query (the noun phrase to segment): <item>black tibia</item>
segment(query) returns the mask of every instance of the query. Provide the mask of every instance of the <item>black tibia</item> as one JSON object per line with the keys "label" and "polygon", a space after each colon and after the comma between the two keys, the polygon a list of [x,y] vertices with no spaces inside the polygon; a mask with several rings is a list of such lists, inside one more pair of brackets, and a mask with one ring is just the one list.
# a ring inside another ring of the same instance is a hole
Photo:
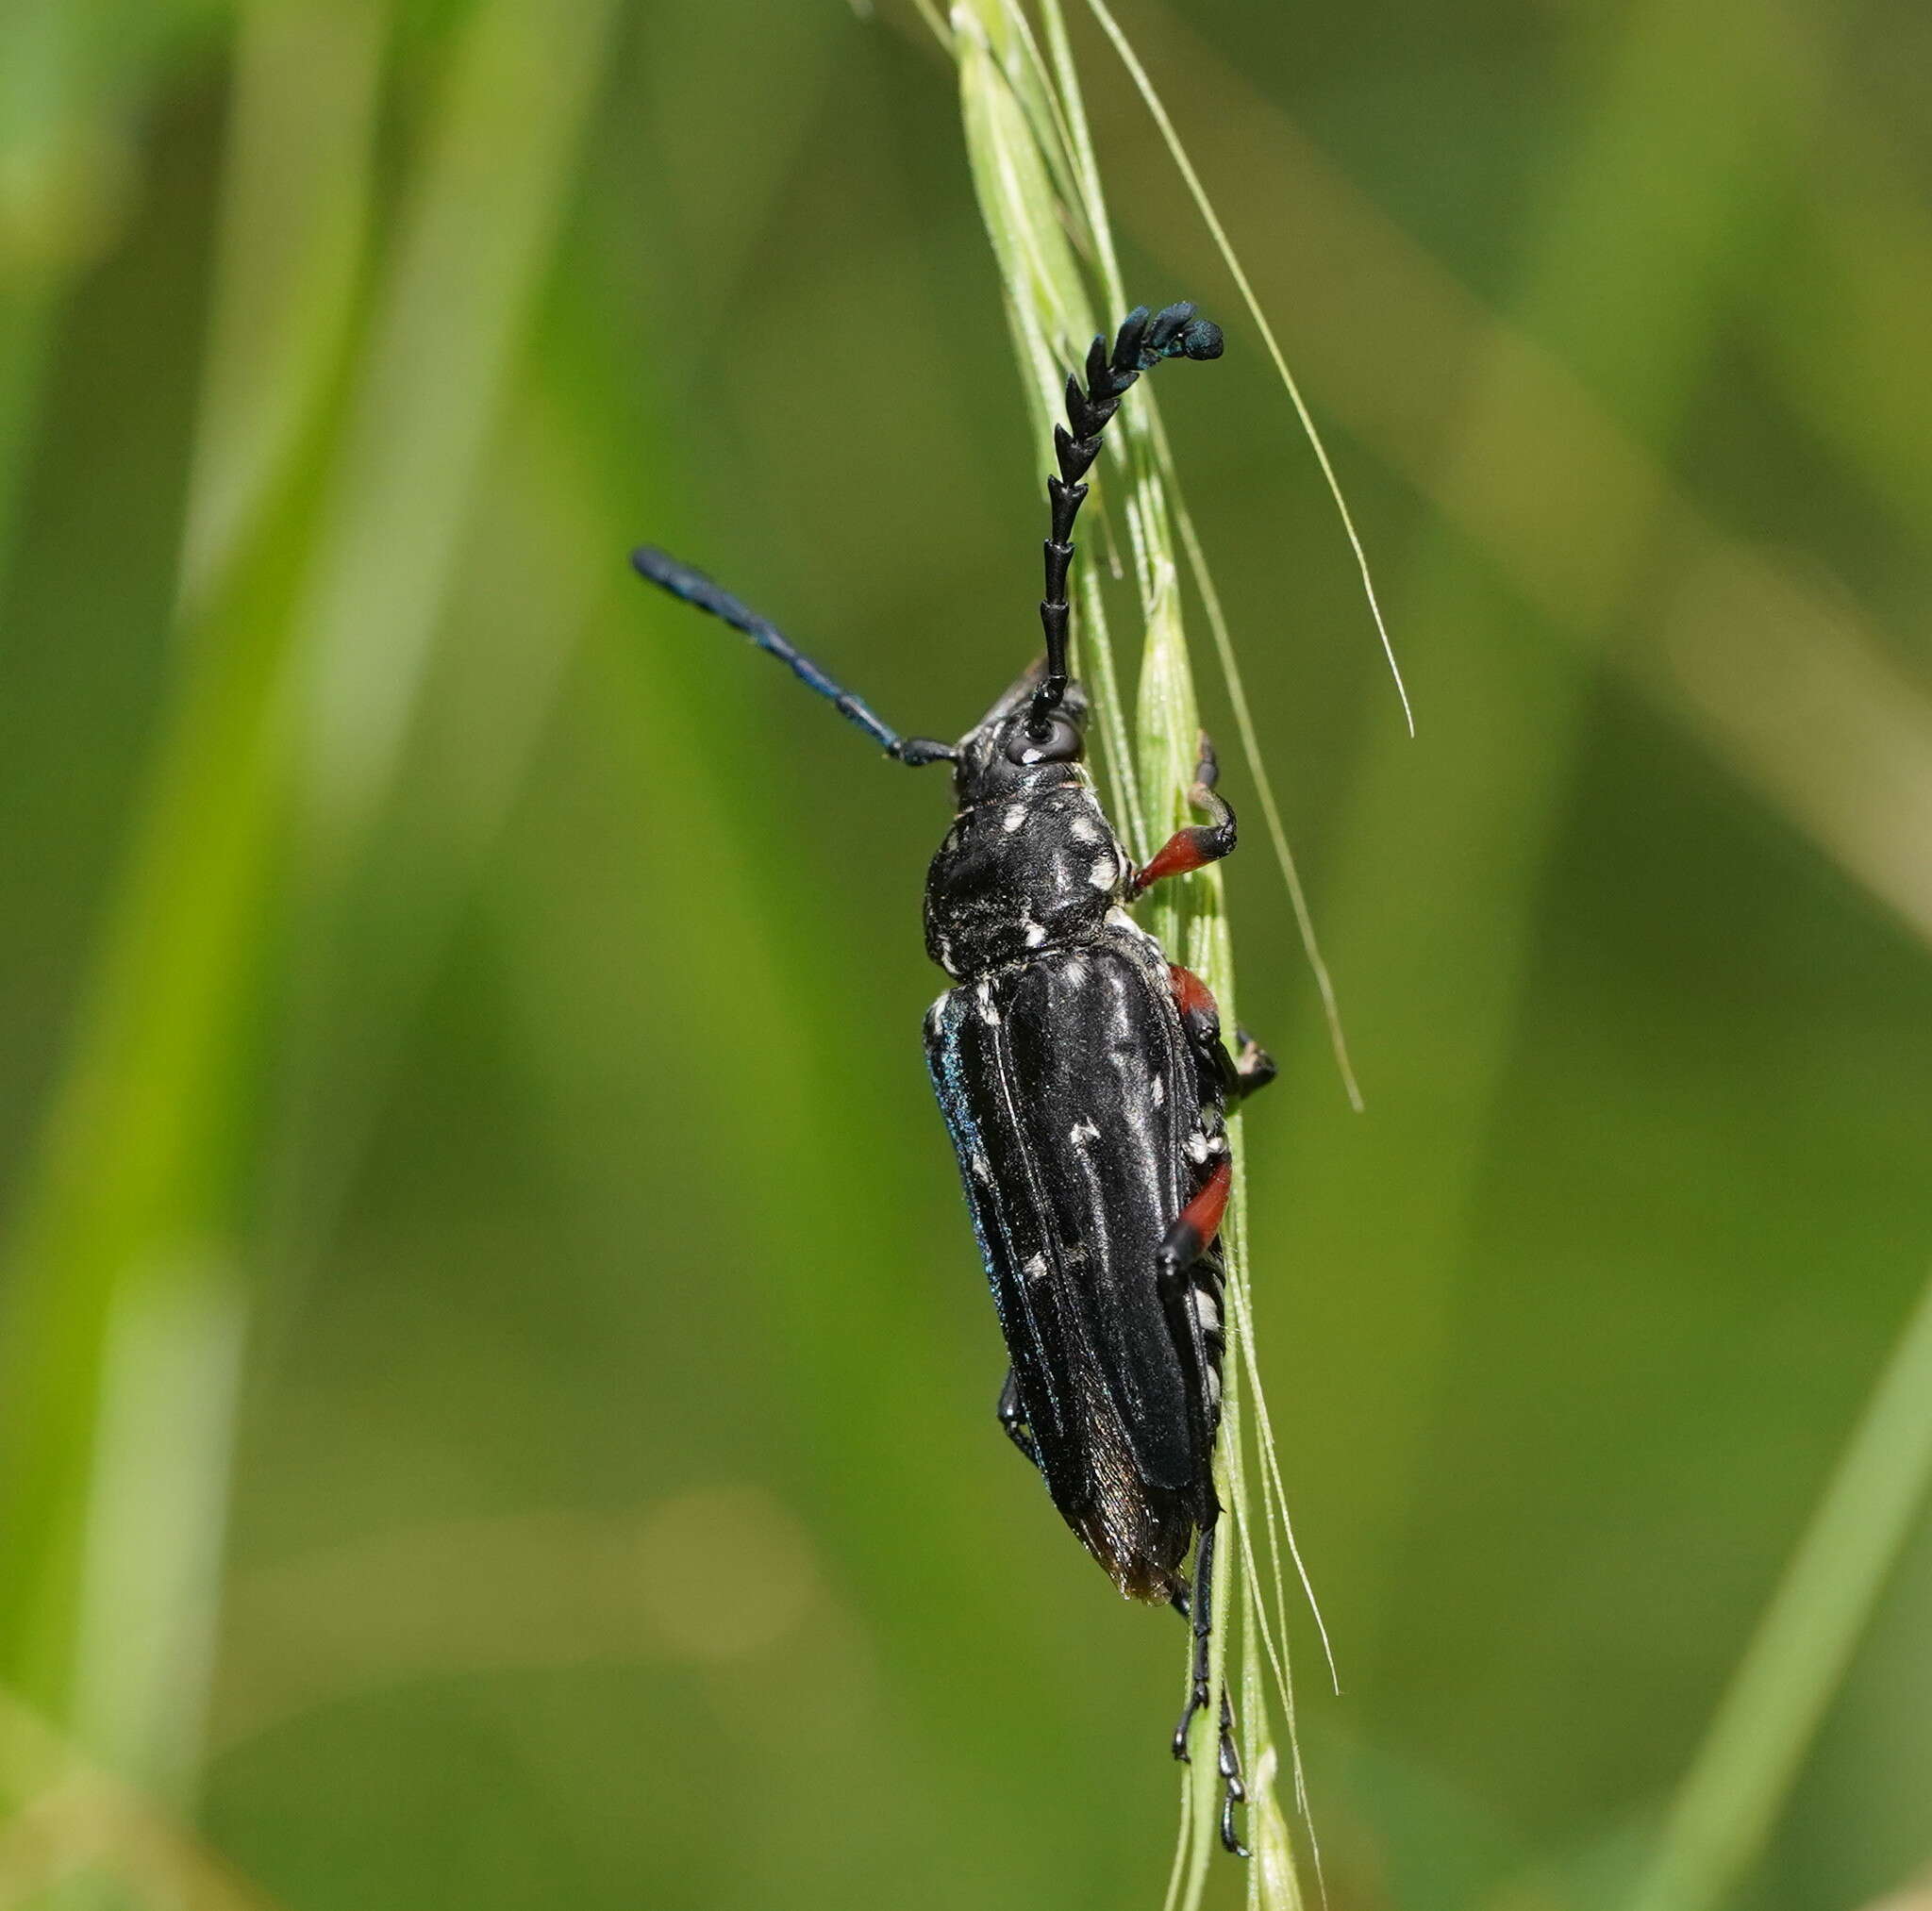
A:
{"label": "black tibia", "polygon": [[1191,805],[1211,816],[1210,823],[1185,828],[1175,833],[1136,875],[1130,891],[1136,897],[1158,881],[1194,871],[1231,855],[1238,842],[1235,813],[1217,789],[1218,763],[1210,739],[1204,731],[1199,739],[1200,755],[1190,793]]}
{"label": "black tibia", "polygon": [[1024,1408],[1020,1397],[1017,1376],[1009,1367],[995,1409],[1002,1429],[1025,1458],[1037,1469],[1041,1466],[1040,1452],[1027,1422]]}
{"label": "black tibia", "polygon": [[[1193,1638],[1191,1691],[1174,1737],[1174,1754],[1178,1760],[1189,1760],[1188,1737],[1194,1716],[1210,1703],[1210,1643],[1212,1632],[1213,1578],[1217,1524],[1212,1521],[1203,1528],[1197,1547],[1191,1594],[1185,1604],[1177,1598],[1174,1604],[1191,1622]],[[1220,1707],[1217,1763],[1224,1786],[1220,1830],[1224,1848],[1237,1856],[1248,1856],[1235,1828],[1235,1807],[1245,1801],[1231,1701],[1224,1683]]]}
{"label": "black tibia", "polygon": [[1049,716],[1064,698],[1068,682],[1068,572],[1074,550],[1071,532],[1090,488],[1082,481],[1100,452],[1103,430],[1140,374],[1163,359],[1180,355],[1194,359],[1218,358],[1223,349],[1222,333],[1212,323],[1196,317],[1194,306],[1180,302],[1151,315],[1145,307],[1136,307],[1123,322],[1109,354],[1105,337],[1095,337],[1087,357],[1085,391],[1077,374],[1070,375],[1066,390],[1067,425],[1055,427],[1058,474],[1048,478],[1052,530],[1044,547],[1044,594],[1040,609],[1046,645],[1046,669],[1032,699],[1029,733],[1041,741],[1050,735]]}
{"label": "black tibia", "polygon": [[912,767],[956,757],[954,746],[931,739],[903,737],[879,718],[861,699],[844,690],[767,620],[753,611],[705,574],[653,547],[644,546],[632,552],[631,563],[642,577],[750,637],[758,646],[786,664],[808,687],[832,703],[839,712],[874,739],[891,756]]}

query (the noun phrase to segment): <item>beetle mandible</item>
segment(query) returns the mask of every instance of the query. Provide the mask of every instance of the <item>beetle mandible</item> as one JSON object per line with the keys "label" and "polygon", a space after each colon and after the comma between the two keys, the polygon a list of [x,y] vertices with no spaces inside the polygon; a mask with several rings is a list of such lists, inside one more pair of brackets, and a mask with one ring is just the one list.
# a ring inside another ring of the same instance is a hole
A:
{"label": "beetle mandible", "polygon": [[[1129,313],[1111,344],[1099,337],[1066,389],[1067,424],[1057,425],[1041,617],[1046,653],[957,744],[898,734],[758,615],[702,574],[651,547],[632,554],[641,575],[754,639],[903,764],[951,763],[958,813],[927,873],[925,948],[955,983],[927,1012],[924,1042],[1011,1363],[998,1404],[999,1423],[1041,1473],[1060,1514],[1125,1596],[1175,1607],[1191,1620],[1194,1642],[1190,1694],[1173,1742],[1183,1758],[1190,1724],[1210,1697],[1208,1649],[1219,1503],[1211,1475],[1222,1388],[1224,1271],[1216,1242],[1231,1186],[1224,1108],[1274,1077],[1274,1062],[1243,1034],[1230,1055],[1210,992],[1126,912],[1149,886],[1226,856],[1236,845],[1235,815],[1216,789],[1216,758],[1204,734],[1191,801],[1209,820],[1180,831],[1138,869],[1098,805],[1083,758],[1087,700],[1067,671],[1072,532],[1108,423],[1139,375],[1168,357],[1218,358],[1223,335],[1186,303]],[[1240,1854],[1233,1808],[1244,1795],[1224,1688],[1219,1733],[1223,1843]]]}

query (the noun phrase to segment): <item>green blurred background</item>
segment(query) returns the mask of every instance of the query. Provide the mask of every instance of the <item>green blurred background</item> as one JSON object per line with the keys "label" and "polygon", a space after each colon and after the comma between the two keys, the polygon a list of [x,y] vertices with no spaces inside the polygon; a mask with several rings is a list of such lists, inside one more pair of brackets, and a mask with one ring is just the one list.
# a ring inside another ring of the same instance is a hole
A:
{"label": "green blurred background", "polygon": [[[646,535],[716,571],[908,727],[957,733],[1030,646],[1041,475],[961,152],[951,71],[909,8],[807,0],[26,0],[0,15],[0,1126],[7,1219],[0,1545],[0,1904],[216,1906],[1092,1907],[1155,1903],[1174,1827],[1177,1628],[1112,1599],[994,1428],[998,1338],[920,1057],[918,890],[944,793],[879,764],[765,661],[628,578],[624,553]],[[1285,1065],[1250,1127],[1263,1351],[1291,1495],[1343,1676],[1331,1696],[1301,1626],[1302,1728],[1336,1911],[1531,1911],[1605,1902],[1691,1753],[1932,1259],[1932,18],[1920,0],[1364,0],[1333,9],[1131,0],[1123,10],[1305,379],[1365,532],[1419,715],[1409,742],[1318,474],[1138,104],[1084,14],[1073,21],[1132,282],[1224,318],[1230,351],[1166,407],[1336,972],[1368,1111],[1348,1111],[1260,833],[1230,872],[1245,1017]],[[1932,1859],[1932,1540],[1908,1543],[1742,1901],[1766,1911],[1866,1904]]]}

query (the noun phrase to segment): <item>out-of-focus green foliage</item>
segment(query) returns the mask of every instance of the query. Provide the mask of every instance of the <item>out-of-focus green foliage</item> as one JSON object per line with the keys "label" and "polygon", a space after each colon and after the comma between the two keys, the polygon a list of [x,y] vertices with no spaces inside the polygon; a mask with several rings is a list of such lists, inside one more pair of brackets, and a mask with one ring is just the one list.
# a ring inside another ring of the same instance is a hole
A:
{"label": "out-of-focus green foliage", "polygon": [[[918,884],[943,793],[875,761],[766,662],[626,577],[625,549],[648,535],[715,571],[909,726],[960,729],[1031,646],[1041,471],[959,140],[953,75],[911,8],[684,0],[30,0],[0,16],[0,1905],[538,1906],[1151,1905],[1173,1833],[1179,1629],[1113,1601],[991,1426],[998,1340],[919,1059]],[[1932,1545],[1911,1505],[1912,1399],[1888,1396],[1705,1761],[1697,1751],[1932,1263],[1932,46],[1922,7],[1377,0],[1324,16],[1241,0],[1121,7],[1322,419],[1369,547],[1418,714],[1407,740],[1324,486],[1131,86],[1082,9],[1067,8],[1131,289],[1223,316],[1229,354],[1165,408],[1325,938],[1368,1108],[1351,1115],[1260,830],[1227,872],[1246,1020],[1285,1063],[1248,1125],[1256,1291],[1285,1474],[1343,1672],[1339,1700],[1305,1673],[1300,1719],[1332,1904],[1372,1911],[1555,1911],[1628,1903],[1686,1770],[1678,1823],[1751,1787],[1751,1720],[1790,1721],[1801,1679],[1832,1695],[1735,1902],[1771,1911],[1875,1902],[1932,1860]],[[1841,1683],[1799,1623],[1837,1600],[1853,1651]]]}

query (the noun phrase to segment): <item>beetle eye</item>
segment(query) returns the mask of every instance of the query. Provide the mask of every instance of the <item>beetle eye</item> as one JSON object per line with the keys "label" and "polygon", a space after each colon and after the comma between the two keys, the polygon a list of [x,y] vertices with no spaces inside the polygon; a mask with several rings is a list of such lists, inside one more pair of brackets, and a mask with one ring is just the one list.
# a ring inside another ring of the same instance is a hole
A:
{"label": "beetle eye", "polygon": [[1056,715],[1051,719],[1048,734],[1043,738],[1034,737],[1024,720],[1016,724],[1006,747],[1008,760],[1023,765],[1045,762],[1076,760],[1083,755],[1084,742],[1079,728],[1065,716]]}

